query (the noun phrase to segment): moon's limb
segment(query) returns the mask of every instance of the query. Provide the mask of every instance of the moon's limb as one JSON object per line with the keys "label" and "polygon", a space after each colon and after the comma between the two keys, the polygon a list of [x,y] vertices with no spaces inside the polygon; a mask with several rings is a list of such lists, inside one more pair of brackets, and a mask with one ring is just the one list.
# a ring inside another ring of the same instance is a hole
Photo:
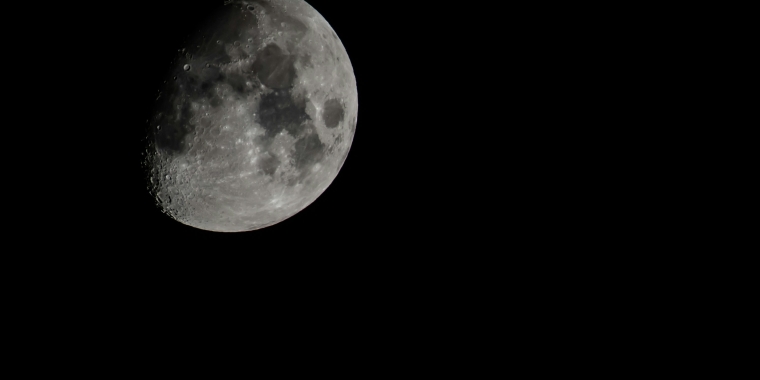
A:
{"label": "moon's limb", "polygon": [[331,183],[344,163],[354,135],[358,109],[356,83],[351,64],[344,47],[326,20],[303,0],[273,0],[269,1],[233,1],[210,19],[209,23],[183,52],[184,58],[176,61],[166,87],[159,97],[154,116],[150,121],[151,135],[146,163],[150,172],[151,191],[166,213],[182,223],[205,230],[229,232],[254,230],[275,224],[295,214],[313,202]]}

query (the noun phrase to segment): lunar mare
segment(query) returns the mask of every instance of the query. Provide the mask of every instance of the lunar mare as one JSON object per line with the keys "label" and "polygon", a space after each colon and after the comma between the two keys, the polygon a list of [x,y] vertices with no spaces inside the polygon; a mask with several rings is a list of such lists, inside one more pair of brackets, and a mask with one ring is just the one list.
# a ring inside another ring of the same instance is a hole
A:
{"label": "lunar mare", "polygon": [[358,108],[356,81],[348,55],[338,36],[319,13],[302,0],[228,1],[190,41],[173,63],[167,81],[157,97],[155,111],[150,121],[145,166],[151,193],[166,214],[184,224],[209,231],[232,232],[255,230],[281,222],[305,208],[324,192],[337,175],[347,156],[355,132]]}

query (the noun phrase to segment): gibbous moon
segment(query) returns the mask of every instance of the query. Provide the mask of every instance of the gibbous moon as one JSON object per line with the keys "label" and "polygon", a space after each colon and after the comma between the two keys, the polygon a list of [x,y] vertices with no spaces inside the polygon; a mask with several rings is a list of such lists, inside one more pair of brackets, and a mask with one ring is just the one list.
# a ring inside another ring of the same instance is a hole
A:
{"label": "gibbous moon", "polygon": [[325,19],[303,0],[260,0],[256,1],[228,1],[217,13],[209,15],[209,19],[179,52],[157,97],[154,113],[148,122],[149,132],[144,165],[148,179],[149,190],[165,213],[181,223],[204,230],[224,232],[250,231],[273,225],[298,213],[318,198],[336,177],[348,154],[356,128],[358,105],[356,82],[351,62],[341,41]]}

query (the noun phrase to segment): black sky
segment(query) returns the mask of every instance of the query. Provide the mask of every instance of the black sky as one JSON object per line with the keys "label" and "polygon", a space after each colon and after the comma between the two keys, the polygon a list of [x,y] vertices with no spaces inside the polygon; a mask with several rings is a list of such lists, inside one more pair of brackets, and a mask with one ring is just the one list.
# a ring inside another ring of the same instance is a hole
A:
{"label": "black sky", "polygon": [[[94,248],[106,240],[128,249],[209,250],[242,247],[236,254],[274,254],[272,249],[314,253],[322,250],[359,251],[379,246],[390,247],[421,242],[428,225],[441,223],[440,215],[455,213],[459,202],[449,191],[453,182],[468,180],[459,173],[453,172],[442,178],[442,167],[457,167],[456,149],[434,144],[454,127],[441,121],[448,116],[437,114],[449,107],[451,97],[437,89],[442,86],[454,94],[458,83],[450,57],[458,50],[453,39],[427,27],[430,21],[409,10],[361,2],[313,1],[309,2],[330,22],[349,54],[357,80],[359,107],[357,131],[349,156],[336,180],[316,202],[288,220],[258,231],[238,234],[211,233],[183,225],[160,213],[147,193],[140,167],[141,137],[160,83],[165,80],[166,70],[187,38],[222,1],[130,3],[119,9],[106,5],[100,17],[86,18],[70,27],[77,36],[68,54],[75,74],[60,95],[76,103],[77,146],[66,153],[73,164],[59,172],[60,178],[78,187],[61,189],[62,212],[76,219],[76,227],[61,227],[68,238]],[[451,47],[448,51],[438,51],[441,40]]]}
{"label": "black sky", "polygon": [[47,65],[47,53],[34,60],[42,65],[44,87],[34,88],[34,96],[45,95],[45,109],[33,111],[36,117],[53,118],[42,137],[57,152],[38,164],[55,166],[36,198],[48,199],[46,212],[52,220],[39,228],[85,249],[113,249],[117,246],[132,252],[163,250],[172,254],[220,250],[267,255],[283,250],[305,254],[321,251],[350,252],[377,250],[388,252],[441,250],[456,241],[476,246],[483,240],[472,236],[496,236],[504,217],[537,204],[520,199],[527,192],[539,193],[524,178],[528,166],[541,159],[520,136],[534,127],[548,110],[537,100],[547,87],[540,72],[543,66],[528,52],[539,48],[524,42],[533,32],[511,26],[519,12],[494,23],[487,7],[464,6],[446,7],[437,2],[381,2],[316,0],[308,2],[327,19],[345,46],[355,72],[359,99],[358,121],[354,141],[343,168],[330,187],[313,204],[284,222],[258,231],[234,234],[211,233],[185,226],[160,213],[149,196],[140,166],[143,132],[159,86],[182,44],[222,2],[216,0],[85,4],[74,4],[45,32],[58,60]]}

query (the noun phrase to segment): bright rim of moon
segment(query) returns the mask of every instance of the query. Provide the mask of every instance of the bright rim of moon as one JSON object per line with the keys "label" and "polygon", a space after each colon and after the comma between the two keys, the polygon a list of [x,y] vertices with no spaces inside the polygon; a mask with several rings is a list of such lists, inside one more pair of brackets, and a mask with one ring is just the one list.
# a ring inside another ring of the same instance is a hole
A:
{"label": "bright rim of moon", "polygon": [[357,120],[358,104],[355,75],[345,48],[326,20],[303,0],[261,0],[257,1],[229,1],[181,51],[181,57],[174,62],[163,89],[159,91],[153,116],[149,121],[148,145],[144,162],[149,178],[149,189],[164,212],[179,222],[204,230],[226,232],[248,231],[270,226],[291,217],[312,203],[333,181],[345,161],[353,139]]}

